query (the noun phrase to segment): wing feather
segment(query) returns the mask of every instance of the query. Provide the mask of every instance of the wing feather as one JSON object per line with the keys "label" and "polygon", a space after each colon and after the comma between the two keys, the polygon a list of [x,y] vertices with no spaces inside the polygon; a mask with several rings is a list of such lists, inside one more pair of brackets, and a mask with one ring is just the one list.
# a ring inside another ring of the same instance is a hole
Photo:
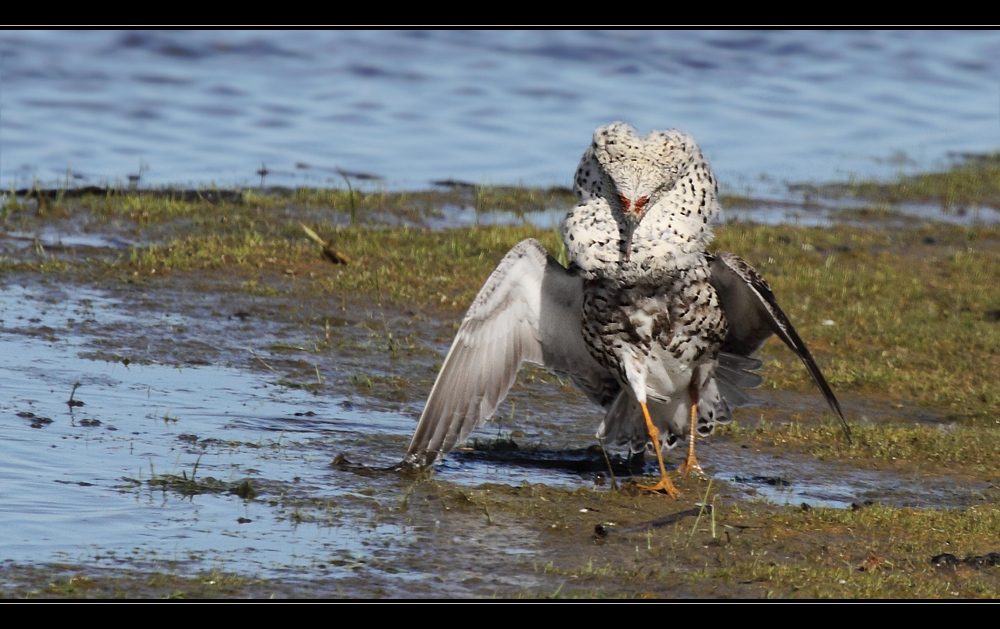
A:
{"label": "wing feather", "polygon": [[492,416],[513,383],[522,364],[528,362],[541,365],[567,376],[593,400],[599,402],[613,399],[619,386],[614,376],[595,361],[587,349],[582,336],[582,279],[556,262],[535,239],[527,239],[514,247],[499,264],[478,294],[462,323],[435,382],[402,464],[413,467],[427,467],[449,452]]}
{"label": "wing feather", "polygon": [[710,258],[712,275],[711,282],[717,292],[729,324],[729,333],[720,351],[733,355],[749,357],[773,334],[777,335],[803,362],[843,427],[847,440],[851,441],[850,429],[837,399],[808,349],[778,304],[767,282],[744,260],[729,252],[719,252]]}

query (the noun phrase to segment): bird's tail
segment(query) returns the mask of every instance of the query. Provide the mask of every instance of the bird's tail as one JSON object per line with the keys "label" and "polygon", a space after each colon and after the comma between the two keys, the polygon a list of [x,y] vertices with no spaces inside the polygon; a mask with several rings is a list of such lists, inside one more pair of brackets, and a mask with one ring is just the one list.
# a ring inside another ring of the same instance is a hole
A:
{"label": "bird's tail", "polygon": [[[696,430],[700,437],[707,437],[713,433],[716,425],[729,423],[733,420],[731,408],[747,403],[750,399],[743,389],[758,387],[764,380],[754,371],[763,365],[761,360],[720,352],[717,370],[699,392],[699,409]],[[627,389],[623,388],[608,408],[596,436],[609,446],[626,447],[632,452],[639,452],[652,447],[639,404]],[[667,403],[650,400],[648,406],[654,423],[660,431],[661,449],[671,449],[687,435],[687,419],[690,406],[684,405],[687,410],[679,409],[680,399]]]}

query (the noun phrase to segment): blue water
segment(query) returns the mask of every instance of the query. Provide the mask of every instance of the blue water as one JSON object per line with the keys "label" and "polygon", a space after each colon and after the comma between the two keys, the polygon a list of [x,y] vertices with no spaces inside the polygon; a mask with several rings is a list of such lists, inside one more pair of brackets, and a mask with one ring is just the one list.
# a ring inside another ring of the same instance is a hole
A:
{"label": "blue water", "polygon": [[139,185],[257,185],[262,164],[267,164],[266,185],[342,186],[336,168],[378,177],[358,184],[387,189],[421,189],[447,177],[475,183],[567,185],[595,126],[622,118],[643,131],[676,126],[695,135],[727,188],[765,193],[782,189],[782,182],[826,181],[854,174],[884,176],[943,165],[951,153],[993,151],[1000,147],[1000,34],[993,32],[18,32],[0,32],[0,185],[28,186],[36,178],[45,185],[117,183],[139,175]]}

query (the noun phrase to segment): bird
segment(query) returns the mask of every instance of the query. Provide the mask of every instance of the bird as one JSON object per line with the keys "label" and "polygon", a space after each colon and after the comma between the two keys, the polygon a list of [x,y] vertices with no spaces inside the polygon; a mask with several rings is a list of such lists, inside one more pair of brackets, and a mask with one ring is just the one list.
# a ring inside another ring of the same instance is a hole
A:
{"label": "bird", "polygon": [[606,413],[595,434],[598,439],[637,453],[653,450],[659,467],[660,481],[639,488],[677,498],[681,494],[667,474],[662,453],[687,437],[687,454],[678,472],[704,474],[695,454],[695,436],[708,437],[717,425],[732,421],[732,408],[750,400],[744,389],[760,386],[762,361],[753,357],[767,339],[776,334],[802,361],[850,440],[850,429],[840,404],[802,339],[779,306],[768,283],[750,264],[729,251],[709,252],[713,223],[721,211],[717,180],[694,138],[679,130],[653,131],[642,137],[630,124],[615,122],[596,129],[575,173],[573,189],[579,201],[567,214],[560,227],[569,267],[562,266],[536,239],[524,239],[510,250],[485,282],[465,316],[433,386],[401,465],[425,469],[441,459],[492,416],[525,362],[542,366],[569,380]]}

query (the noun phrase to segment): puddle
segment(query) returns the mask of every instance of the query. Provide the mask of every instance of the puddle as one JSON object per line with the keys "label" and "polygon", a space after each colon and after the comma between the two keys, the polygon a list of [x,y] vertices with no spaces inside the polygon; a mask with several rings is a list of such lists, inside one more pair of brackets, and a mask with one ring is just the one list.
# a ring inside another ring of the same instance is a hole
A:
{"label": "puddle", "polygon": [[727,482],[731,494],[740,498],[764,500],[782,506],[799,506],[804,503],[810,507],[843,508],[874,503],[897,507],[930,508],[962,508],[982,503],[983,497],[991,488],[987,482],[964,479],[959,482],[954,477],[923,473],[906,476],[886,470],[853,468],[800,456],[766,454],[735,447],[703,447],[698,448],[705,451],[706,470],[716,478]]}
{"label": "puddle", "polygon": [[806,205],[797,202],[758,200],[753,207],[733,207],[724,209],[720,216],[723,222],[748,222],[770,225],[793,225],[803,227],[830,227],[834,225],[844,225],[869,229],[904,228],[927,222],[969,226],[986,226],[1000,224],[1000,211],[990,207],[974,207],[945,211],[940,204],[902,203],[880,208],[885,211],[873,211],[874,204],[865,200],[849,199],[811,199]]}
{"label": "puddle", "polygon": [[56,230],[43,230],[38,233],[13,231],[3,234],[4,239],[0,241],[0,246],[7,249],[17,250],[40,245],[46,248],[92,248],[123,249],[140,246],[142,244],[107,234],[66,234]]}
{"label": "puddle", "polygon": [[[198,334],[221,324],[174,312],[142,312],[138,298],[127,303],[99,290],[8,286],[0,293],[0,384],[6,393],[0,411],[5,437],[0,504],[3,517],[0,565],[84,564],[93,570],[118,567],[190,572],[216,569],[264,578],[335,579],[347,595],[371,595],[374,581],[408,584],[395,592],[456,596],[481,595],[485,588],[526,588],[537,582],[524,570],[507,577],[503,556],[526,562],[536,553],[537,532],[508,524],[497,539],[482,535],[465,520],[481,523],[480,513],[398,517],[398,511],[414,482],[397,474],[339,469],[330,465],[339,452],[373,469],[398,463],[415,424],[413,415],[373,410],[359,401],[277,385],[275,374],[232,367],[124,363],[88,359],[109,340],[84,329],[119,336],[123,351],[137,344],[134,328],[148,327],[151,344],[164,321]],[[456,458],[441,475],[468,487],[487,482],[591,485],[590,481],[560,469],[532,473],[490,462],[466,464]],[[440,561],[441,546],[461,546],[466,560],[430,575],[397,564],[395,559],[405,554],[409,566],[425,557]],[[236,323],[258,346],[269,341],[265,323],[256,316]],[[495,555],[495,561],[472,561],[468,553]],[[255,489],[252,499],[239,494],[245,480]],[[240,345],[238,339],[218,337],[219,347]],[[160,304],[171,300],[147,294],[144,298]],[[259,349],[259,354],[278,365],[280,359]]]}
{"label": "puddle", "polygon": [[438,230],[477,226],[510,226],[531,225],[540,229],[558,229],[568,212],[568,208],[548,209],[537,211],[520,212],[498,211],[482,211],[478,212],[472,207],[464,206],[446,205],[437,209],[434,216],[429,216],[422,221],[423,226]]}
{"label": "puddle", "polygon": [[[86,341],[71,337],[54,340],[21,334],[29,327],[65,330],[67,320],[100,320],[104,325],[124,316],[116,310],[114,301],[94,292],[78,290],[72,300],[53,304],[29,290],[9,286],[0,301],[4,349],[0,361],[5,400],[0,410],[5,439],[0,512],[4,513],[2,559],[18,562],[108,560],[193,562],[204,569],[222,563],[228,569],[265,575],[311,564],[332,552],[341,556],[364,557],[372,540],[400,535],[397,526],[379,525],[361,535],[335,525],[297,524],[285,508],[268,503],[275,495],[260,490],[260,499],[247,501],[235,495],[203,493],[188,496],[149,484],[151,478],[180,476],[215,479],[234,486],[245,479],[267,485],[287,486],[287,494],[306,482],[313,498],[335,498],[354,489],[335,482],[341,475],[330,469],[330,448],[371,432],[402,435],[413,429],[411,421],[394,414],[345,407],[340,399],[321,399],[305,391],[275,386],[256,373],[217,367],[182,368],[94,361],[78,357]],[[82,406],[69,407],[70,392]]]}
{"label": "puddle", "polygon": [[[836,225],[845,225],[869,229],[906,228],[924,222],[971,226],[984,226],[1000,224],[1000,211],[990,207],[972,207],[949,211],[943,210],[939,204],[906,203],[893,205],[882,212],[872,213],[872,202],[848,199],[814,199],[805,204],[796,201],[762,200],[753,207],[726,208],[720,215],[721,222],[748,222],[770,225],[792,225],[804,227],[830,227]],[[478,212],[472,207],[446,205],[436,209],[434,213],[416,220],[386,222],[440,230],[476,226],[516,226],[528,224],[541,229],[558,229],[568,212],[567,208],[522,212],[492,211]]]}
{"label": "puddle", "polygon": [[[751,207],[728,207],[720,213],[720,222],[748,222],[770,225],[793,225],[803,227],[827,227],[843,225],[868,229],[907,228],[925,222],[970,226],[986,226],[1000,224],[1000,211],[990,207],[971,207],[945,211],[940,204],[901,203],[873,210],[873,202],[856,199],[811,199],[805,203],[793,198],[789,200],[760,199]],[[390,213],[365,215],[366,220],[391,226],[406,226],[440,230],[479,226],[510,226],[531,225],[540,229],[558,229],[570,208],[565,207],[519,212],[493,210],[477,212],[474,207],[445,204],[430,211],[402,216]],[[334,220],[346,225],[347,218],[339,217]]]}

